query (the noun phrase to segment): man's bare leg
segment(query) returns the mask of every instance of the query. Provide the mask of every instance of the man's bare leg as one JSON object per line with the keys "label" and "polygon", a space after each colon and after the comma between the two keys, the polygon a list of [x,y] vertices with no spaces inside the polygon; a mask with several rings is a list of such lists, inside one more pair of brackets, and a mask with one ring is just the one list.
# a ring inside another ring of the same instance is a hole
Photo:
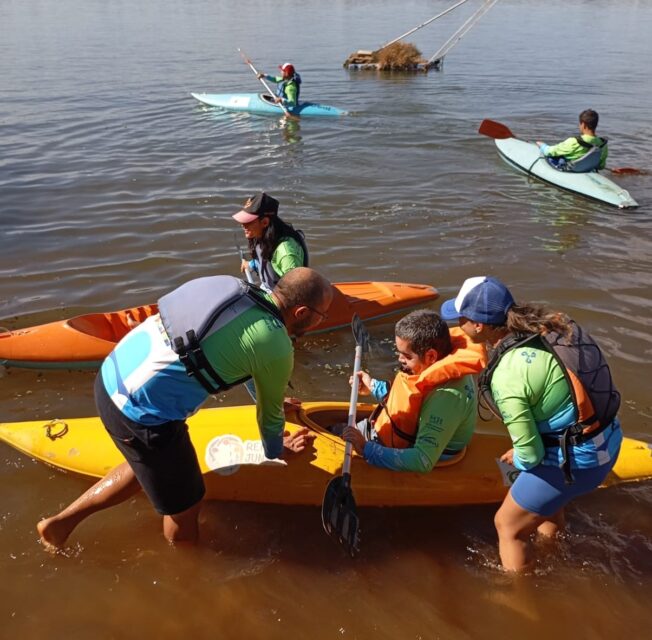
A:
{"label": "man's bare leg", "polygon": [[133,496],[141,489],[140,485],[128,463],[125,462],[115,468],[68,506],[56,515],[41,520],[37,525],[37,530],[43,543],[47,546],[62,547],[76,526],[93,513],[121,503]]}
{"label": "man's bare leg", "polygon": [[201,502],[178,514],[163,516],[163,533],[165,538],[171,543],[186,543],[195,544],[198,539],[198,520],[201,503]]}

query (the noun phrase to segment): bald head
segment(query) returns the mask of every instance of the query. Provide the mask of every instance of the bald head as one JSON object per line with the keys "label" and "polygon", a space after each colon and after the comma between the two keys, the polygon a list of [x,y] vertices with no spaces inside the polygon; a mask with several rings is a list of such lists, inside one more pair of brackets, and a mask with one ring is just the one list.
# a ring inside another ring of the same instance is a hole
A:
{"label": "bald head", "polygon": [[306,267],[297,267],[284,275],[277,284],[272,293],[286,322],[288,330],[295,335],[300,335],[308,329],[318,325],[325,318],[333,298],[333,288],[329,281],[316,271]]}
{"label": "bald head", "polygon": [[273,295],[277,300],[281,309],[302,305],[319,307],[321,303],[325,303],[332,294],[332,287],[329,281],[316,271],[306,267],[297,267],[284,275],[279,281],[273,291]]}

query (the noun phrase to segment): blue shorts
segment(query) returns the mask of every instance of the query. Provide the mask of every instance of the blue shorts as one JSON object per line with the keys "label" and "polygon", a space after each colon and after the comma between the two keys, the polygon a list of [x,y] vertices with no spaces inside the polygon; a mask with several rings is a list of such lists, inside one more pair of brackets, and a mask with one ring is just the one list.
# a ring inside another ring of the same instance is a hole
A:
{"label": "blue shorts", "polygon": [[565,484],[563,469],[556,466],[539,465],[532,469],[521,472],[512,486],[510,493],[515,502],[522,508],[529,512],[543,516],[552,516],[574,498],[592,491],[602,483],[615,464],[617,455],[612,460],[602,466],[585,469],[572,469],[574,483],[569,485]]}
{"label": "blue shorts", "polygon": [[545,157],[547,163],[554,168],[563,172],[567,163],[566,159],[562,157]]}

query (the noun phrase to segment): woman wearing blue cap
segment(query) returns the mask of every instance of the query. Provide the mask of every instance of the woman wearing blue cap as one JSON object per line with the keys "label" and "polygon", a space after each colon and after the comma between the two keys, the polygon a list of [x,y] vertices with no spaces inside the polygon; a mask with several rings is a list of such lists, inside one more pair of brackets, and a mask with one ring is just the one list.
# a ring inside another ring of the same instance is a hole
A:
{"label": "woman wearing blue cap", "polygon": [[564,526],[563,507],[573,498],[591,491],[602,483],[616,461],[623,438],[617,414],[621,397],[615,387],[607,364],[598,346],[588,334],[565,314],[551,311],[540,305],[529,303],[518,305],[505,285],[494,277],[467,278],[454,301],[450,300],[442,305],[441,316],[445,321],[458,320],[461,328],[476,343],[485,342],[495,350],[479,382],[480,401],[486,403],[506,425],[514,446],[501,457],[501,461],[513,465],[520,473],[495,516],[501,561],[505,570],[516,571],[527,569],[532,563],[530,537],[534,531],[551,538]]}

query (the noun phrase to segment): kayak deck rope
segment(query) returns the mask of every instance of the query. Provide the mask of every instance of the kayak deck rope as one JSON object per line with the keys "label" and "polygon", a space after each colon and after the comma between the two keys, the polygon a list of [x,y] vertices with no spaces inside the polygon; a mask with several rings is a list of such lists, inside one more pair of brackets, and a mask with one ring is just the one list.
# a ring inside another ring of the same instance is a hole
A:
{"label": "kayak deck rope", "polygon": [[[46,431],[46,437],[53,441],[66,435],[69,429],[67,424],[65,421],[58,419],[54,419],[42,426]],[[58,427],[60,428],[57,432],[53,430]]]}
{"label": "kayak deck rope", "polygon": [[527,170],[527,173],[531,173],[531,171],[534,165],[540,160],[544,159],[544,156],[540,156],[535,159]]}

